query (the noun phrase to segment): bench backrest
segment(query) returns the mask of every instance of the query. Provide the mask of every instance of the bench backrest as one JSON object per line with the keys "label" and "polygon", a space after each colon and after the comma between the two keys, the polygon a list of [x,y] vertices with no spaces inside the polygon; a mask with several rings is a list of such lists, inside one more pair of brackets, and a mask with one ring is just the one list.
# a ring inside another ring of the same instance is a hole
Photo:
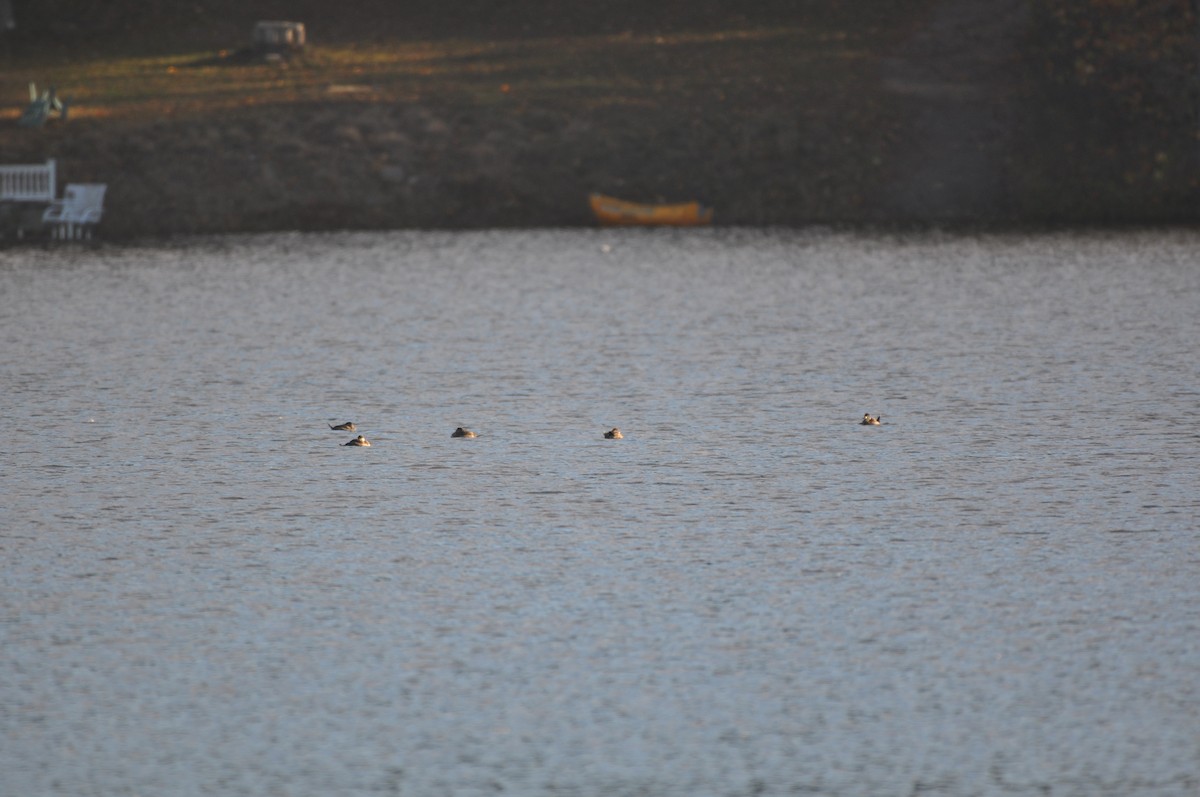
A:
{"label": "bench backrest", "polygon": [[56,161],[51,159],[44,164],[10,165],[0,165],[0,201],[39,201],[50,202],[55,199],[56,185]]}
{"label": "bench backrest", "polygon": [[107,184],[69,184],[64,188],[63,205],[69,212],[82,213],[89,211],[102,211],[104,196],[106,192]]}

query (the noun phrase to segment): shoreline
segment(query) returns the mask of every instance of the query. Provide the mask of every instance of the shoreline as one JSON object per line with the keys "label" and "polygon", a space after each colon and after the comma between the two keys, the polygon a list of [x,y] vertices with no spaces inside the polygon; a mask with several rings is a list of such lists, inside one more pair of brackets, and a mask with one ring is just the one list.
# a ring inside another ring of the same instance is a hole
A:
{"label": "shoreline", "polygon": [[99,234],[87,240],[54,240],[47,236],[28,236],[22,240],[0,237],[0,251],[38,250],[47,251],[172,247],[219,242],[224,239],[306,237],[345,237],[396,234],[469,234],[572,233],[693,236],[750,234],[787,235],[809,238],[830,237],[855,237],[871,239],[930,239],[997,238],[1094,237],[1200,233],[1200,222],[1122,223],[1101,222],[1091,223],[937,223],[898,222],[891,223],[784,225],[711,225],[696,227],[647,226],[643,227],[589,225],[542,225],[360,228],[344,227],[301,229],[221,230],[122,237],[112,237]]}

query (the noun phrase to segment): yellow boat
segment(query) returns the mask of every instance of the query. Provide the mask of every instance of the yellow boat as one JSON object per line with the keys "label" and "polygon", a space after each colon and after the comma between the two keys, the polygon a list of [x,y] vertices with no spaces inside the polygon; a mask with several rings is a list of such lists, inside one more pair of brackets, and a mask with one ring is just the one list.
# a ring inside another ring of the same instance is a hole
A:
{"label": "yellow boat", "polygon": [[599,194],[593,193],[589,198],[592,210],[600,223],[606,225],[669,226],[696,226],[710,224],[713,216],[713,209],[704,207],[698,202],[671,204],[651,204],[630,202]]}

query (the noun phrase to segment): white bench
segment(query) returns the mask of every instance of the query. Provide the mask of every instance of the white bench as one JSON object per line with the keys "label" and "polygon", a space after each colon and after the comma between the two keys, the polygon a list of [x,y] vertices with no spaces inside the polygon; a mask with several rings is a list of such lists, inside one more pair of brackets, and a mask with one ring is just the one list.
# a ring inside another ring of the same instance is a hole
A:
{"label": "white bench", "polygon": [[56,160],[50,159],[44,164],[12,165],[0,166],[0,201],[23,202],[53,202],[56,194]]}
{"label": "white bench", "polygon": [[104,198],[107,184],[69,184],[65,187],[63,198],[52,202],[43,213],[43,223],[51,228],[51,238],[58,240],[78,240],[91,238],[93,228],[102,219]]}

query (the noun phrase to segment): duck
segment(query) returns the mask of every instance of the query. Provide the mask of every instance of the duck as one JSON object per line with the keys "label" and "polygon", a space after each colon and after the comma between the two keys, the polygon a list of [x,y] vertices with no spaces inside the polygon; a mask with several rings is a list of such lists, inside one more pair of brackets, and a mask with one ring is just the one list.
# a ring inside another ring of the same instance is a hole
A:
{"label": "duck", "polygon": [[457,427],[455,431],[452,433],[452,437],[470,438],[474,438],[477,436],[474,432],[462,427]]}
{"label": "duck", "polygon": [[356,427],[355,423],[351,421],[346,422],[338,425],[329,425],[330,430],[343,431],[356,431]]}
{"label": "duck", "polygon": [[604,434],[604,439],[623,439],[623,436],[619,428],[613,427],[610,431],[606,431]]}
{"label": "duck", "polygon": [[872,416],[868,413],[865,413],[861,422],[861,425],[881,425],[881,416]]}
{"label": "duck", "polygon": [[365,437],[360,434],[357,437],[341,445],[348,446],[354,446],[369,447],[372,445]]}

